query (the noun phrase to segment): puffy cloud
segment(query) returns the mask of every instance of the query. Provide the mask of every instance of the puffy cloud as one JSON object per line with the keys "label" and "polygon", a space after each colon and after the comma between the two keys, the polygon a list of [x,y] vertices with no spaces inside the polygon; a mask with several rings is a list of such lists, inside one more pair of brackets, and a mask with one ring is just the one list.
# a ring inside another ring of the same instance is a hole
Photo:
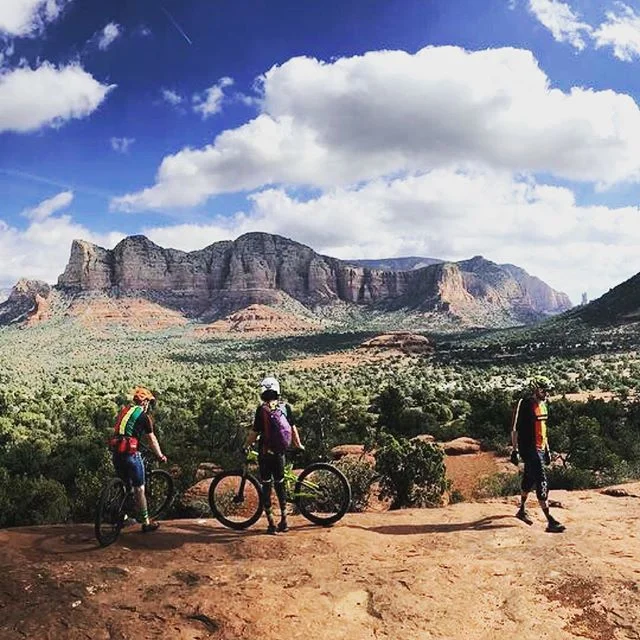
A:
{"label": "puffy cloud", "polygon": [[5,131],[28,132],[47,126],[59,126],[68,120],[83,118],[95,111],[115,85],[106,85],[101,83],[77,64],[58,68],[46,62],[36,68],[20,67],[0,74],[0,132]]}
{"label": "puffy cloud", "polygon": [[588,42],[597,48],[612,48],[614,57],[629,63],[640,56],[640,17],[635,10],[622,2],[614,2],[612,7],[605,14],[605,20],[599,25],[590,25],[580,20],[569,4],[556,0],[529,0],[529,10],[541,24],[547,27],[557,42],[568,42],[578,50],[584,50]]}
{"label": "puffy cloud", "polygon": [[15,47],[13,43],[10,43],[0,48],[0,71],[2,68],[15,53]]}
{"label": "puffy cloud", "polygon": [[619,2],[616,10],[606,12],[606,19],[593,34],[596,47],[611,47],[616,58],[629,62],[636,58],[640,57],[640,18],[633,9]]}
{"label": "puffy cloud", "polygon": [[[441,168],[421,175],[378,180],[356,187],[333,189],[305,200],[277,187],[252,194],[249,208],[232,216],[218,215],[201,224],[166,225],[142,229],[143,233],[162,246],[194,251],[216,241],[233,239],[251,230],[279,234],[307,244],[320,253],[346,259],[418,255],[458,261],[479,254],[495,262],[517,264],[578,301],[583,290],[593,298],[638,272],[637,257],[640,252],[640,217],[635,207],[578,206],[570,189],[542,184],[531,178],[514,179],[508,172],[458,170]],[[72,239],[82,238],[111,249],[124,235],[117,231],[96,236],[69,216],[52,215],[70,205],[72,193],[63,192],[23,213],[31,220],[27,229],[21,231],[0,221],[0,288],[22,277],[40,278],[54,283],[66,264]]]}
{"label": "puffy cloud", "polygon": [[55,211],[67,206],[71,201],[72,194],[63,193],[41,203],[32,209],[28,215],[30,222],[26,229],[20,229],[0,220],[0,287],[10,286],[23,277],[55,283],[67,264],[72,241],[78,237],[105,247],[112,247],[125,235],[118,232],[95,234],[85,227],[75,222],[69,215],[57,216],[52,215]]}
{"label": "puffy cloud", "polygon": [[28,209],[22,212],[22,215],[35,222],[40,222],[51,216],[54,213],[69,206],[73,200],[74,196],[73,192],[69,191],[64,191],[42,202],[34,208]]}
{"label": "puffy cloud", "polygon": [[517,264],[559,290],[565,290],[576,303],[585,289],[594,298],[637,272],[637,256],[640,251],[640,218],[635,207],[612,209],[600,206],[582,207],[576,204],[574,194],[569,189],[541,184],[530,178],[515,180],[506,172],[458,171],[451,169],[438,169],[422,175],[391,179],[380,179],[356,188],[338,188],[310,199],[300,200],[281,189],[267,189],[251,196],[252,207],[231,217],[217,216],[207,224],[187,224],[148,228],[143,232],[160,245],[192,251],[219,240],[228,240],[250,231],[261,231],[283,235],[309,245],[318,252],[344,259],[390,257],[415,255],[453,260],[465,259],[480,253],[494,262]]}
{"label": "puffy cloud", "polygon": [[475,165],[513,171],[547,172],[566,179],[611,183],[637,180],[640,174],[640,111],[632,97],[612,91],[595,91],[574,86],[568,93],[554,88],[529,51],[507,48],[470,52],[453,46],[425,48],[414,54],[398,51],[379,51],[327,63],[302,56],[270,69],[261,80],[261,114],[242,126],[222,132],[211,144],[199,149],[186,148],[162,159],[154,186],[113,200],[112,207],[124,210],[195,206],[215,194],[260,188],[268,184],[307,185],[322,187],[342,186],[404,172],[415,173],[452,165]]}
{"label": "puffy cloud", "polygon": [[113,150],[120,153],[127,153],[130,147],[136,140],[133,138],[121,137],[123,138],[115,137],[110,138],[110,143]]}
{"label": "puffy cloud", "polygon": [[205,119],[220,112],[222,107],[222,103],[225,96],[223,89],[230,86],[234,83],[232,79],[228,77],[223,77],[214,85],[201,94],[195,94],[193,97],[193,108],[194,112],[199,113]]}
{"label": "puffy cloud", "polygon": [[592,26],[580,21],[569,5],[558,0],[529,0],[529,10],[552,34],[556,41],[569,43],[578,50],[583,50],[586,44],[583,36],[588,36],[592,30]]}
{"label": "puffy cloud", "polygon": [[184,98],[179,94],[175,91],[170,89],[162,89],[162,97],[165,102],[167,102],[173,106],[177,106],[183,102]]}
{"label": "puffy cloud", "polygon": [[40,32],[46,24],[55,20],[60,15],[62,8],[72,0],[1,0],[0,5],[0,32],[13,36],[32,36]]}
{"label": "puffy cloud", "polygon": [[100,50],[106,50],[121,34],[121,27],[116,23],[112,22],[107,24],[100,33],[98,41],[98,46]]}

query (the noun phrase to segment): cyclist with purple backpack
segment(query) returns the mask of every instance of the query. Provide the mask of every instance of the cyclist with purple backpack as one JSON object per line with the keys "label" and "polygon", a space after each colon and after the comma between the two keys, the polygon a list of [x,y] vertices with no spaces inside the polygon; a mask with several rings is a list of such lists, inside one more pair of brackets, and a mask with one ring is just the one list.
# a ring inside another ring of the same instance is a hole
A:
{"label": "cyclist with purple backpack", "polygon": [[[261,403],[256,410],[253,426],[247,438],[246,445],[248,448],[259,439],[258,459],[265,511],[268,519],[268,534],[288,531],[286,515],[286,497],[284,483],[285,455],[286,449],[292,446],[299,449],[303,449],[295,423],[295,419],[291,406],[280,401],[280,385],[275,377],[266,377],[261,383]],[[276,528],[273,516],[271,501],[272,488],[275,488],[280,510],[281,519]]]}

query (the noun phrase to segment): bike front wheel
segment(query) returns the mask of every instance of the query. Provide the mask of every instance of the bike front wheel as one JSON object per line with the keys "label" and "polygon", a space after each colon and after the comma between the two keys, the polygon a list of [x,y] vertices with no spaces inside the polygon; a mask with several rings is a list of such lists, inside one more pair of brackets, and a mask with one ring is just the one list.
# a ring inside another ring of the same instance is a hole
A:
{"label": "bike front wheel", "polygon": [[349,482],[342,472],[329,463],[318,462],[310,465],[301,472],[296,482],[293,495],[294,501],[302,515],[313,523],[325,526],[329,526],[340,520],[346,514],[351,502],[351,490]]}
{"label": "bike front wheel", "polygon": [[122,528],[125,512],[125,506],[127,495],[125,484],[120,478],[111,478],[104,486],[102,490],[98,501],[95,522],[95,535],[100,545],[104,547],[113,543],[118,537]]}
{"label": "bike front wheel", "polygon": [[263,503],[261,487],[257,479],[250,475],[245,475],[240,471],[227,471],[219,474],[213,478],[208,492],[209,503],[213,516],[223,525],[236,530],[241,530],[247,528],[257,522],[263,512]]}
{"label": "bike front wheel", "polygon": [[169,473],[161,469],[152,469],[147,477],[145,484],[145,494],[147,502],[148,513],[150,519],[155,519],[162,515],[169,506],[174,495],[174,484],[173,479]]}

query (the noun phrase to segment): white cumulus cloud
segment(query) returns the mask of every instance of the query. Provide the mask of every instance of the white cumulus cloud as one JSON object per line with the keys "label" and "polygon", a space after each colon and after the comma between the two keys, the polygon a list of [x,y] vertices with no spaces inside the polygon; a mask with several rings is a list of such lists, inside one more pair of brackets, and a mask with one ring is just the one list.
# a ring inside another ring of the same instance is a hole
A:
{"label": "white cumulus cloud", "polygon": [[104,27],[100,33],[98,41],[98,48],[103,51],[109,48],[109,47],[121,34],[121,27],[117,23],[111,22]]}
{"label": "white cumulus cloud", "polygon": [[223,77],[215,84],[201,94],[195,94],[193,97],[193,110],[201,115],[205,119],[220,112],[222,108],[222,103],[225,97],[224,90],[235,82],[229,77]]}
{"label": "white cumulus cloud", "polygon": [[73,200],[74,196],[73,192],[69,191],[64,191],[51,198],[45,200],[35,207],[26,210],[22,212],[22,215],[35,222],[40,222],[51,216],[56,212],[68,207]]}
{"label": "white cumulus cloud", "polygon": [[640,177],[640,110],[630,95],[575,87],[566,92],[554,88],[530,51],[508,48],[469,52],[457,47],[427,47],[413,54],[402,51],[381,51],[325,62],[305,57],[294,58],[269,70],[262,79],[261,114],[240,127],[222,132],[212,143],[199,149],[186,148],[164,158],[157,172],[155,185],[113,200],[112,207],[125,210],[194,206],[219,193],[258,189],[267,185],[308,185],[327,189],[400,173],[417,173],[452,165],[475,165],[512,171],[546,172],[567,179],[609,184],[636,180]]}
{"label": "white cumulus cloud", "polygon": [[36,68],[22,67],[0,73],[0,131],[30,132],[47,126],[58,126],[69,120],[87,117],[97,109],[115,85],[102,84],[80,66],[75,64],[59,68],[46,62]]}
{"label": "white cumulus cloud", "polygon": [[622,3],[618,3],[616,9],[606,12],[606,19],[593,34],[596,48],[611,47],[615,57],[623,61],[630,62],[636,58],[640,57],[640,17],[633,9]]}
{"label": "white cumulus cloud", "polygon": [[579,20],[578,16],[567,3],[556,0],[529,0],[529,10],[552,34],[555,40],[559,42],[567,42],[580,51],[586,47],[585,36],[589,36],[592,30],[591,26]]}
{"label": "white cumulus cloud", "polygon": [[181,104],[184,100],[182,96],[175,91],[171,89],[163,89],[161,90],[163,100],[173,106],[177,106]]}
{"label": "white cumulus cloud", "polygon": [[71,0],[0,0],[0,32],[12,36],[32,36],[40,32],[46,24],[55,20],[60,14],[63,9]]}
{"label": "white cumulus cloud", "polygon": [[10,286],[21,278],[39,279],[51,283],[55,283],[67,264],[73,239],[80,238],[111,249],[125,235],[116,231],[97,235],[83,225],[76,223],[70,215],[53,216],[55,212],[70,205],[72,197],[72,193],[61,193],[35,206],[25,213],[30,222],[25,229],[12,226],[0,219],[0,287]]}
{"label": "white cumulus cloud", "polygon": [[585,290],[592,299],[634,274],[640,269],[640,217],[635,207],[611,209],[600,206],[579,207],[571,190],[537,183],[534,179],[514,179],[506,172],[461,171],[450,169],[438,169],[423,175],[392,179],[380,179],[359,187],[334,189],[303,202],[280,188],[267,189],[252,196],[252,208],[230,217],[216,216],[209,223],[159,226],[145,229],[144,233],[158,244],[186,250],[199,249],[213,242],[232,239],[246,232],[259,231],[283,235],[310,246],[320,253],[344,259],[394,257],[412,255],[462,261],[480,253],[494,262],[516,264],[559,290],[563,290],[577,303]]}
{"label": "white cumulus cloud", "polygon": [[640,15],[631,7],[620,1],[613,2],[610,8],[605,11],[605,19],[599,24],[590,25],[580,20],[577,14],[568,3],[557,0],[529,0],[528,10],[540,23],[548,29],[557,42],[567,42],[581,52],[589,43],[597,49],[610,48],[616,58],[622,61],[631,62],[640,57]]}
{"label": "white cumulus cloud", "polygon": [[120,153],[127,153],[131,145],[135,142],[135,138],[119,137],[113,137],[110,139],[110,143],[113,150]]}

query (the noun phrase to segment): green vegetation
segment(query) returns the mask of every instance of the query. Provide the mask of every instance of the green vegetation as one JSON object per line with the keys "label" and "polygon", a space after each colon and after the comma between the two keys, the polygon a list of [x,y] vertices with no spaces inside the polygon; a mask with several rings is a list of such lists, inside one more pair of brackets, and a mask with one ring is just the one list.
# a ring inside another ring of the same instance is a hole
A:
{"label": "green vegetation", "polygon": [[[593,399],[583,403],[556,399],[550,410],[550,446],[561,454],[561,467],[551,473],[552,486],[583,487],[637,476],[640,468],[640,403],[635,395],[640,381],[640,360],[632,349],[638,342],[632,331],[621,332],[618,350],[609,344],[619,329],[610,328],[596,335],[576,323],[562,325],[566,341],[538,328],[459,335],[427,335],[436,344],[436,354],[365,361],[351,368],[326,362],[312,367],[298,359],[350,350],[373,334],[360,332],[330,333],[282,338],[196,338],[183,328],[152,334],[116,329],[88,330],[61,318],[26,330],[0,328],[0,526],[91,519],[100,483],[113,471],[105,444],[118,409],[138,383],[156,390],[159,400],[154,418],[180,492],[192,484],[198,464],[209,460],[224,466],[237,463],[237,453],[258,401],[258,382],[266,373],[279,376],[287,400],[293,404],[307,451],[296,463],[300,466],[325,455],[336,444],[375,441],[379,452],[377,473],[382,490],[397,506],[439,504],[445,487],[440,458],[432,447],[409,440],[419,433],[431,433],[441,441],[464,435],[480,438],[486,448],[503,449],[509,442],[511,405],[526,377],[536,372],[551,376],[560,394],[601,390],[613,392],[613,401]],[[347,469],[354,488],[354,509],[364,509],[374,477],[362,467]],[[511,491],[510,481],[493,480],[488,493]]]}

